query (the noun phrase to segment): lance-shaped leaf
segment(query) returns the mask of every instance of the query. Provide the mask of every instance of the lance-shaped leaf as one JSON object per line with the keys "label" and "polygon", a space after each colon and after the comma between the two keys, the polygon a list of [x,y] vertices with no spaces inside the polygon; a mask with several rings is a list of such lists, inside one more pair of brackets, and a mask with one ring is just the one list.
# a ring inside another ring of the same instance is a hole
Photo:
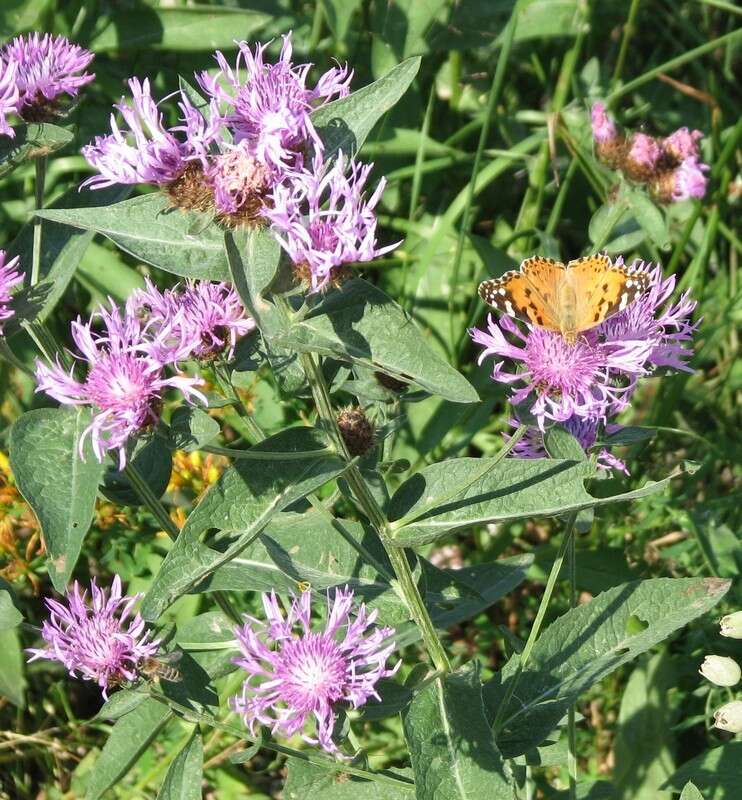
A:
{"label": "lance-shaped leaf", "polygon": [[[237,556],[250,544],[275,514],[340,474],[346,465],[334,454],[319,431],[309,428],[294,428],[282,432],[251,448],[252,458],[239,460],[222,475],[217,483],[212,486],[190,516],[162,565],[143,603],[142,612],[146,619],[155,619],[178,597],[192,590],[211,573]],[[212,548],[203,542],[204,535],[211,530],[220,532],[219,539]]]}
{"label": "lance-shaped leaf", "polygon": [[418,800],[480,800],[485,797],[494,800],[513,800],[514,792],[510,772],[498,750],[484,711],[479,671],[472,665],[468,665],[462,671],[434,679],[416,694],[410,706],[403,714],[404,731],[410,751]]}
{"label": "lance-shaped leaf", "polygon": [[229,279],[229,272],[223,249],[223,231],[216,223],[208,224],[208,217],[201,213],[174,208],[164,194],[156,192],[107,206],[87,208],[46,209],[36,213],[42,218],[102,234],[112,240],[118,247],[143,261],[179,276],[219,281]]}
{"label": "lance-shaped leaf", "polygon": [[70,143],[74,137],[72,132],[64,128],[48,123],[31,123],[14,126],[15,137],[0,136],[0,177],[7,175],[26,160],[46,156]]}
{"label": "lance-shaped leaf", "polygon": [[513,656],[499,674],[485,685],[484,694],[486,705],[492,719],[504,701],[511,682],[516,680],[516,689],[504,713],[497,741],[504,755],[509,758],[520,755],[544,740],[581,693],[613,671],[668,637],[672,632],[705,613],[720,601],[729,588],[731,582],[714,578],[669,579],[660,578],[628,583],[598,595],[595,599],[565,613],[541,634],[522,673],[516,678],[520,665],[519,655]]}
{"label": "lance-shaped leaf", "polygon": [[201,800],[202,796],[203,764],[203,743],[197,727],[193,731],[192,736],[172,761],[157,795],[157,800]]}
{"label": "lance-shaped leaf", "polygon": [[420,56],[407,59],[393,68],[389,73],[373,83],[341,99],[328,104],[312,113],[312,121],[325,145],[327,157],[331,157],[341,150],[346,155],[354,156],[358,151],[378,120],[397,103],[415,78],[420,66]]}
{"label": "lance-shaped leaf", "polygon": [[47,550],[49,574],[56,590],[63,593],[80,552],[83,539],[89,528],[93,514],[98,485],[103,472],[103,465],[97,461],[88,442],[84,450],[85,459],[81,458],[79,450],[80,437],[91,421],[90,409],[81,407],[62,407],[55,409],[38,409],[27,412],[14,423],[10,436],[10,462],[19,489],[39,519]]}
{"label": "lance-shaped leaf", "polygon": [[557,459],[505,459],[487,470],[487,459],[459,458],[429,466],[411,477],[397,491],[390,501],[389,514],[395,534],[393,541],[400,546],[418,546],[431,542],[453,530],[480,524],[499,522],[535,516],[554,516],[562,513],[640,498],[663,490],[675,475],[656,482],[649,482],[639,489],[607,497],[594,497],[584,489],[584,480],[595,475],[595,469],[588,462]]}
{"label": "lance-shaped leaf", "polygon": [[351,362],[373,370],[383,372],[401,381],[415,384],[424,390],[458,403],[472,403],[479,399],[476,391],[465,378],[428,345],[427,338],[408,314],[384,292],[360,278],[346,282],[341,290],[332,293],[302,321],[293,323],[274,343],[303,352],[313,352]]}
{"label": "lance-shaped leaf", "polygon": [[[405,780],[408,776],[399,770],[377,773],[376,780],[367,780],[345,773],[339,773],[328,770],[319,765],[295,759],[290,759],[283,795],[286,800],[344,800],[415,800],[415,787],[411,780],[407,784]],[[388,782],[383,779],[389,777]]]}

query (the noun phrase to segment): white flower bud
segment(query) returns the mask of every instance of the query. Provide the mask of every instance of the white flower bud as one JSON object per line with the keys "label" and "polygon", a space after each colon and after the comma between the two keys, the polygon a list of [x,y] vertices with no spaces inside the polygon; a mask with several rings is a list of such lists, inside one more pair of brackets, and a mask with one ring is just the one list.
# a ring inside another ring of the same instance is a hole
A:
{"label": "white flower bud", "polygon": [[742,701],[736,700],[724,705],[715,711],[714,716],[714,726],[718,729],[730,732],[735,734],[742,733]]}
{"label": "white flower bud", "polygon": [[699,670],[700,674],[717,686],[730,687],[736,685],[742,677],[742,671],[734,659],[727,657],[712,655],[706,656]]}
{"label": "white flower bud", "polygon": [[722,617],[720,624],[720,632],[722,636],[738,639],[742,639],[742,611],[738,611]]}

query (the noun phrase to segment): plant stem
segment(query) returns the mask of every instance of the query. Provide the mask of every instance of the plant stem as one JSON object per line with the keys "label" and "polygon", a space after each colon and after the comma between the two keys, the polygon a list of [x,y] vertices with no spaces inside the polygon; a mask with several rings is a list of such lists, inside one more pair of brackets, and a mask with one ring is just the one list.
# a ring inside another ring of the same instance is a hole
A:
{"label": "plant stem", "polygon": [[419,591],[405,553],[402,549],[390,546],[390,533],[389,522],[370,491],[347,449],[337,424],[328,389],[319,364],[312,354],[301,353],[300,362],[305,372],[318,412],[335,440],[338,451],[349,465],[345,475],[358,504],[376,531],[386,551],[396,576],[398,585],[412,618],[419,628],[427,651],[437,670],[444,673],[451,671],[451,664],[437,634]]}
{"label": "plant stem", "polygon": [[[33,240],[32,263],[30,282],[31,286],[35,285],[39,279],[41,259],[42,221],[39,217],[34,216],[33,229]],[[34,210],[40,210],[43,206],[44,194],[47,160],[47,156],[41,156],[35,160],[35,181],[34,185],[35,193],[35,199]]]}
{"label": "plant stem", "polygon": [[618,82],[622,73],[626,58],[630,41],[635,31],[635,21],[637,14],[640,0],[632,0],[627,19],[623,29],[622,39],[613,76],[614,82]]}
{"label": "plant stem", "polygon": [[496,736],[504,722],[503,718],[511,701],[522,673],[528,662],[539,635],[557,581],[563,565],[566,554],[572,542],[577,512],[572,512],[568,518],[562,542],[548,577],[546,586],[527,640],[519,659],[519,666],[517,671],[513,676],[503,699],[498,709],[493,725],[493,729]]}
{"label": "plant stem", "polygon": [[[124,468],[124,473],[132,486],[146,507],[162,527],[166,534],[174,541],[179,534],[179,529],[170,517],[164,506],[153,492],[137,468],[129,461]],[[216,590],[213,594],[216,602],[228,618],[237,623],[242,623],[241,618],[224,593]]]}
{"label": "plant stem", "polygon": [[[577,765],[576,742],[576,710],[575,705],[571,704],[568,709],[568,762],[569,784],[569,800],[576,800],[577,794]],[[570,535],[567,551],[570,594],[570,608],[574,608],[576,604],[576,562],[575,535]]]}

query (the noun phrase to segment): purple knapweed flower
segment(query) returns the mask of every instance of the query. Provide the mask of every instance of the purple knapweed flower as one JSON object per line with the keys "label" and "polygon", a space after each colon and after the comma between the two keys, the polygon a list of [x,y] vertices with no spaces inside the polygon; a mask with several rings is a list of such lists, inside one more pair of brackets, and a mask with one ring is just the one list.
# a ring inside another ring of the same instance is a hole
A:
{"label": "purple knapweed flower", "polygon": [[220,213],[229,215],[236,214],[243,210],[254,211],[257,216],[262,205],[262,195],[271,184],[271,174],[268,168],[255,159],[250,153],[245,141],[236,145],[226,146],[223,152],[212,157],[206,171],[206,178],[213,191],[214,204]]}
{"label": "purple knapweed flower", "polygon": [[662,153],[660,145],[653,137],[638,132],[631,135],[622,165],[623,170],[627,176],[635,180],[646,181],[656,169],[660,160]]}
{"label": "purple knapweed flower", "polygon": [[17,37],[0,49],[0,61],[16,64],[15,81],[19,94],[18,113],[27,120],[34,121],[42,119],[54,110],[53,105],[60,95],[76,96],[81,88],[94,79],[95,75],[84,71],[95,57],[93,53],[71,42],[63,36],[34,33]]}
{"label": "purple knapweed flower", "polygon": [[97,136],[92,143],[82,148],[83,157],[100,173],[87,179],[82,185],[97,189],[117,184],[151,183],[157,185],[169,184],[181,176],[192,161],[200,161],[202,166],[206,165],[209,146],[217,138],[222,122],[215,102],[211,102],[206,116],[201,114],[181,92],[179,103],[183,124],[169,128],[165,126],[162,114],[151,94],[149,78],[142,81],[132,77],[128,83],[132,93],[130,102],[123,98],[114,106],[120,113],[126,126],[122,131],[113,113],[110,118],[112,133],[104,136]]}
{"label": "purple knapweed flower", "polygon": [[605,104],[598,102],[593,105],[591,111],[591,124],[594,141],[603,143],[615,140],[619,135],[617,127],[613,119],[607,114]]}
{"label": "purple knapweed flower", "polygon": [[15,138],[15,131],[8,123],[6,117],[12,114],[17,114],[20,107],[20,95],[16,79],[17,65],[13,62],[8,62],[0,57],[0,135],[5,135],[11,138]]}
{"label": "purple knapweed flower", "polygon": [[184,284],[162,292],[148,280],[146,290],[134,290],[127,303],[127,312],[140,318],[149,334],[154,334],[154,345],[149,347],[149,352],[163,362],[173,362],[179,359],[192,357],[208,360],[223,353],[228,361],[233,357],[237,340],[256,327],[256,323],[246,312],[234,287],[224,283],[188,280]]}
{"label": "purple knapweed flower", "polygon": [[[561,423],[566,430],[573,435],[585,452],[589,451],[596,443],[601,424],[597,419],[586,419],[574,416]],[[544,442],[544,432],[535,427],[529,427],[524,435],[514,446],[512,450],[512,456],[520,458],[532,459],[549,457]],[[605,471],[614,471],[629,474],[625,462],[610,453],[605,447],[598,452],[597,467]],[[621,430],[621,425],[605,425],[606,432],[611,433]],[[517,419],[511,419],[508,424],[513,428],[518,428],[520,423]],[[506,440],[511,437],[505,435]]]}
{"label": "purple knapweed flower", "polygon": [[24,279],[23,274],[18,271],[19,257],[17,256],[6,263],[6,252],[0,249],[0,336],[3,331],[3,323],[9,319],[14,315],[14,311],[11,306],[12,294],[12,289],[16,286],[22,283]]}
{"label": "purple knapweed flower", "polygon": [[706,192],[708,180],[704,173],[710,170],[709,166],[701,162],[696,158],[688,158],[673,172],[674,188],[672,199],[676,201],[693,198],[702,199]]}
{"label": "purple knapweed flower", "polygon": [[[629,270],[650,272],[650,289],[624,310],[597,326],[583,332],[574,344],[569,344],[560,333],[528,324],[524,333],[510,316],[502,316],[498,321],[490,314],[488,318],[488,330],[470,329],[471,338],[485,349],[479,356],[479,363],[489,356],[504,359],[496,361],[491,377],[498,382],[514,385],[510,401],[515,405],[533,398],[530,410],[543,432],[546,421],[565,422],[574,417],[585,420],[605,421],[627,407],[639,379],[661,366],[687,370],[686,360],[693,353],[687,346],[696,328],[688,319],[695,306],[685,294],[673,307],[660,308],[674,288],[674,276],[663,281],[660,267],[650,270],[641,262],[635,262]],[[520,371],[506,371],[504,358],[520,365]],[[516,343],[510,341],[505,334],[510,334]]]}
{"label": "purple knapweed flower", "polygon": [[699,154],[698,144],[699,140],[703,138],[704,134],[698,130],[691,131],[686,127],[681,127],[670,135],[662,140],[661,144],[664,152],[677,162],[681,162],[689,158],[698,158]]}
{"label": "purple knapweed flower", "polygon": [[30,648],[26,651],[32,655],[29,660],[46,659],[62,662],[72,677],[95,681],[101,688],[104,699],[108,698],[107,691],[127,681],[136,681],[143,661],[155,655],[161,642],[152,639],[141,616],[133,613],[133,606],[142,595],[128,596],[122,594],[121,578],[116,574],[109,592],[98,587],[94,577],[91,583],[91,603],[86,602],[86,594],[76,580],[66,595],[66,603],[49,598],[44,600],[51,616],[43,623],[41,635],[47,646],[43,648]]}
{"label": "purple knapweed flower", "polygon": [[[292,54],[291,34],[284,36],[279,60],[274,64],[264,63],[264,53],[270,43],[256,45],[253,52],[245,41],[238,42],[239,52],[234,71],[229,65],[223,54],[217,51],[215,55],[219,70],[214,77],[205,72],[196,78],[204,91],[212,97],[231,108],[226,120],[233,129],[236,143],[245,142],[249,153],[260,163],[281,175],[286,168],[301,168],[303,150],[311,141],[317,149],[321,149],[321,143],[310,118],[311,111],[334,99],[347,96],[352,73],[345,67],[334,67],[323,74],[312,89],[306,85],[312,64],[294,65],[291,60]],[[244,80],[240,73],[244,65],[245,73]]]}
{"label": "purple knapweed flower", "polygon": [[271,202],[262,212],[272,223],[272,228],[279,242],[297,266],[308,268],[312,292],[321,289],[332,280],[334,269],[349,263],[369,261],[396,248],[399,243],[378,248],[376,237],[377,220],[374,210],[382,195],[386,181],[382,177],[368,201],[363,194],[366,182],[373,165],[366,165],[346,159],[340,152],[332,165],[326,164],[319,155],[315,156],[312,171],[304,170],[291,176],[275,187],[271,195]]}
{"label": "purple knapweed flower", "polygon": [[[102,462],[107,451],[118,450],[120,470],[126,464],[126,447],[129,437],[142,432],[159,421],[163,393],[169,388],[180,390],[188,402],[198,399],[206,405],[208,401],[195,387],[201,384],[200,379],[182,375],[166,376],[165,362],[159,355],[166,352],[171,363],[187,358],[192,345],[178,328],[164,328],[147,337],[142,320],[131,314],[122,314],[112,301],[110,311],[103,307],[85,324],[79,319],[71,324],[71,334],[79,352],[73,355],[78,363],[86,362],[87,372],[84,379],[78,381],[74,365],[68,372],[59,362],[51,366],[38,360],[36,365],[37,391],[43,391],[61,403],[71,405],[89,405],[93,407],[93,420],[81,435],[79,445],[81,458],[85,441],[89,435],[96,458]],[[105,330],[98,334],[92,329],[95,318],[101,319]]]}
{"label": "purple knapweed flower", "polygon": [[[245,724],[254,735],[258,725],[265,725],[287,737],[300,733],[308,743],[317,743],[328,752],[337,753],[338,749],[332,739],[338,704],[348,704],[357,709],[372,697],[378,700],[376,685],[380,679],[394,675],[399,665],[387,670],[386,663],[395,648],[390,639],[394,629],[373,627],[378,611],[367,613],[365,605],[355,606],[352,591],[336,589],[332,601],[328,598],[327,620],[322,630],[313,631],[310,620],[312,595],[307,591],[293,599],[285,618],[274,593],[261,596],[267,623],[247,616],[244,625],[236,629],[241,655],[233,661],[247,673],[241,693],[230,700],[231,708],[242,717]],[[313,716],[316,729],[316,738],[306,732],[305,727]]]}

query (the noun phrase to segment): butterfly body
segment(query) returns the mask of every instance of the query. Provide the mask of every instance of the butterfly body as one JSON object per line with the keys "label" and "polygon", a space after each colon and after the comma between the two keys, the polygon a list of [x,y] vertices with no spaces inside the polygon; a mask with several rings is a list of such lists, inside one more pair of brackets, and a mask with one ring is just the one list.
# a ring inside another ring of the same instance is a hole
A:
{"label": "butterfly body", "polygon": [[641,270],[635,270],[620,264],[614,265],[606,255],[595,255],[571,261],[567,264],[540,257],[526,259],[519,269],[506,273],[499,279],[484,281],[478,289],[483,300],[491,306],[513,317],[546,329],[560,332],[567,343],[574,344],[579,334],[600,324],[608,318],[623,310],[649,286],[649,274]]}

